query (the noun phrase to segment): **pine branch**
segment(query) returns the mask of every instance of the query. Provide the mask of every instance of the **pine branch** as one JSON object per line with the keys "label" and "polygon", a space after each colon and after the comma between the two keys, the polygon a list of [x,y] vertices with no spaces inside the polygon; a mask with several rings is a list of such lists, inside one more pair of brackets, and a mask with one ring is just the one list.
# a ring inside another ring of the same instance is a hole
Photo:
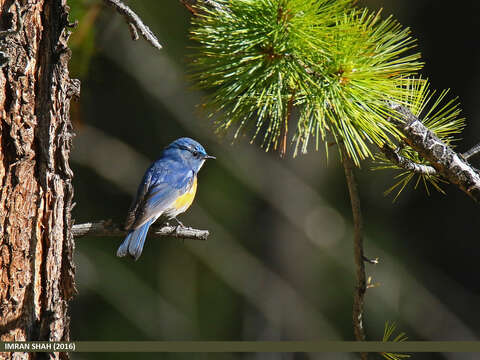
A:
{"label": "pine branch", "polygon": [[436,175],[437,171],[431,166],[416,163],[413,161],[399,154],[398,150],[394,149],[387,144],[380,148],[380,149],[386,157],[396,165],[406,170],[412,171],[418,174],[427,175]]}
{"label": "pine branch", "polygon": [[[350,197],[353,216],[354,228],[354,253],[356,280],[357,281],[354,294],[353,315],[354,334],[357,341],[365,341],[366,336],[363,324],[364,296],[367,289],[364,259],[365,259],[363,248],[363,222],[362,218],[359,193],[354,175],[354,170],[355,166],[352,160],[347,154],[345,146],[341,144],[342,161],[344,169]],[[365,352],[361,354],[361,360],[366,360],[369,354]]]}
{"label": "pine branch", "polygon": [[[124,237],[128,233],[124,230],[122,225],[116,224],[109,220],[101,220],[103,221],[73,225],[72,229],[72,233],[75,238],[88,236],[105,237]],[[160,225],[152,225],[149,232],[148,236],[156,238],[168,237],[172,237],[184,239],[199,240],[207,240],[209,234],[209,230],[200,230],[182,226]]]}
{"label": "pine branch", "polygon": [[133,40],[135,41],[139,39],[139,33],[143,36],[146,41],[159,50],[161,50],[162,46],[159,42],[157,38],[149,28],[143,22],[139,16],[120,0],[103,0],[106,4],[112,7],[120,14],[124,17],[129,27],[130,32]]}
{"label": "pine branch", "polygon": [[480,174],[478,170],[472,166],[459,154],[439,138],[430,130],[406,107],[395,103],[391,103],[390,108],[397,112],[399,117],[390,117],[389,119],[405,137],[404,141],[416,151],[425,159],[430,162],[432,166],[437,172],[451,183],[456,185],[469,196],[476,201],[480,201]]}
{"label": "pine branch", "polygon": [[408,28],[404,28],[392,18],[381,20],[379,14],[354,8],[351,0],[326,1],[304,0],[272,1],[238,1],[216,0],[225,10],[210,6],[203,0],[197,0],[194,10],[202,12],[202,16],[192,16],[191,38],[196,41],[192,77],[199,87],[209,92],[203,107],[215,121],[218,132],[228,132],[231,128],[234,138],[246,133],[253,140],[263,137],[262,145],[265,149],[278,148],[285,126],[285,107],[292,93],[295,93],[294,109],[298,119],[291,127],[296,129],[293,138],[298,149],[305,154],[310,139],[316,138],[315,146],[318,150],[318,140],[324,140],[327,132],[331,133],[336,141],[342,141],[357,166],[361,160],[372,156],[370,143],[381,145],[398,134],[384,116],[389,110],[386,104],[377,100],[383,98],[403,100],[414,75],[422,66],[420,54],[408,52],[415,44]]}

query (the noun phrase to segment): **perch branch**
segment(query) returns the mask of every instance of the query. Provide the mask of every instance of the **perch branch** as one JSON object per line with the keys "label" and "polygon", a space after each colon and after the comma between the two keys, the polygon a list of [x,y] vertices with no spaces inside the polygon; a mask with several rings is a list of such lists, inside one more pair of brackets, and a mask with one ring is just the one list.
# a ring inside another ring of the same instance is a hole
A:
{"label": "perch branch", "polygon": [[[353,316],[353,323],[355,338],[358,341],[365,341],[366,337],[363,322],[364,298],[367,286],[366,282],[365,263],[365,258],[363,248],[363,223],[360,203],[360,199],[354,174],[354,163],[348,155],[345,147],[342,142],[341,146],[342,160],[351,202],[354,226],[354,253],[356,280],[356,284],[354,293]],[[368,353],[364,352],[360,354],[362,360],[368,359]]]}
{"label": "perch branch", "polygon": [[428,175],[434,175],[438,172],[431,166],[416,163],[409,159],[400,155],[398,151],[389,146],[390,145],[385,144],[384,146],[380,148],[380,149],[388,159],[398,166],[406,170],[409,170],[419,174]]}
{"label": "perch branch", "polygon": [[424,158],[429,161],[434,169],[441,175],[451,183],[456,185],[469,196],[476,201],[480,201],[480,175],[479,171],[470,165],[461,154],[456,153],[453,149],[443,142],[416,117],[411,112],[407,107],[391,102],[390,107],[399,115],[389,119],[402,133],[405,137],[404,141],[420,154]]}
{"label": "perch branch", "polygon": [[131,35],[133,40],[139,40],[139,33],[143,36],[145,40],[151,44],[154,47],[160,50],[162,47],[157,38],[149,28],[143,22],[139,16],[120,0],[104,0],[105,3],[113,8],[120,14],[124,17],[129,27]]}
{"label": "perch branch", "polygon": [[[72,230],[73,236],[77,238],[86,236],[107,237],[123,237],[127,235],[127,232],[122,228],[124,227],[109,220],[106,221],[103,221],[73,225]],[[160,225],[152,225],[149,232],[148,236],[157,238],[164,237],[172,237],[184,239],[201,240],[207,240],[209,234],[209,230],[200,230],[182,226]]]}

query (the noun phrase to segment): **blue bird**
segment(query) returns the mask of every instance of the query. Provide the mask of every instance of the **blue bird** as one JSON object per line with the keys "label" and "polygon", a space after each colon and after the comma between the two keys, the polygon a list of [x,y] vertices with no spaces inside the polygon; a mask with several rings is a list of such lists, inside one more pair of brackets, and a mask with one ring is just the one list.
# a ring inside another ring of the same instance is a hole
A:
{"label": "blue bird", "polygon": [[128,233],[125,239],[118,249],[116,255],[121,258],[129,253],[136,261],[141,255],[149,227],[160,217],[164,220],[175,219],[179,224],[183,225],[176,217],[187,210],[193,202],[197,187],[197,175],[206,159],[215,159],[215,157],[208,155],[202,145],[190,138],[184,137],[174,141],[163,150],[161,157],[154,162],[147,170],[138,189],[136,197],[131,206],[124,226]]}

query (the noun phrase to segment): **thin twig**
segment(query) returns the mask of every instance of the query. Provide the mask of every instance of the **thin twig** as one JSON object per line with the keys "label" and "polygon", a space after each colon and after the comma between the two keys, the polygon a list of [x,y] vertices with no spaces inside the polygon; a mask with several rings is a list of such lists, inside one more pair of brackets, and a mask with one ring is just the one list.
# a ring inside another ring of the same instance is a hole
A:
{"label": "thin twig", "polygon": [[398,166],[406,170],[409,170],[419,174],[426,175],[436,175],[437,171],[431,166],[416,163],[409,159],[399,154],[398,150],[393,149],[389,145],[385,144],[384,146],[380,148],[380,149],[388,159]]}
{"label": "thin twig", "polygon": [[472,157],[480,153],[480,144],[477,144],[469,150],[462,154],[463,158],[466,160],[467,160]]}
{"label": "thin twig", "polygon": [[390,106],[397,114],[389,119],[405,137],[404,141],[409,145],[431,164],[439,174],[451,183],[456,185],[469,196],[476,201],[480,201],[480,174],[478,170],[472,166],[464,159],[462,155],[456,152],[449,146],[442,141],[430,130],[406,107],[392,102]]}
{"label": "thin twig", "polygon": [[[124,237],[128,233],[124,230],[122,225],[116,224],[109,220],[96,222],[79,224],[72,227],[72,235],[77,238],[86,236],[105,237]],[[166,225],[152,225],[149,232],[148,236],[157,238],[166,237],[172,237],[184,239],[201,240],[207,240],[209,234],[209,230],[200,230],[187,227]]]}
{"label": "thin twig", "polygon": [[105,3],[113,8],[124,17],[129,27],[131,34],[133,40],[138,40],[139,38],[138,32],[139,33],[154,47],[160,50],[162,47],[157,38],[149,28],[143,22],[139,16],[120,0],[104,0]]}
{"label": "thin twig", "polygon": [[[360,203],[360,199],[354,174],[354,164],[352,160],[348,155],[344,144],[339,144],[341,148],[342,158],[345,174],[351,202],[354,226],[354,253],[356,280],[356,284],[354,293],[353,316],[353,323],[355,338],[358,341],[365,341],[366,337],[363,322],[364,298],[367,286],[364,260],[365,258],[363,248],[363,223]],[[364,352],[360,354],[362,360],[368,359],[368,353]]]}

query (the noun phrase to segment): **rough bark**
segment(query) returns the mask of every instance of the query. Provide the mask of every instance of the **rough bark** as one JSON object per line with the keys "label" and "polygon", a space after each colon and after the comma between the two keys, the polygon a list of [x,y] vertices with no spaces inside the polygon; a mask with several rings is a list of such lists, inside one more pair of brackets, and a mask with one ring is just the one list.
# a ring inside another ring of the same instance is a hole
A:
{"label": "rough bark", "polygon": [[[71,182],[73,175],[68,162],[73,133],[69,117],[69,104],[71,96],[78,92],[79,83],[69,78],[67,65],[70,58],[67,41],[69,35],[68,10],[65,0],[21,0],[20,4],[23,26],[20,32],[7,36],[2,42],[2,49],[9,59],[0,72],[0,252],[0,341],[28,340],[63,341],[69,340],[68,300],[75,294],[74,271],[72,256],[74,245],[71,233],[71,216],[73,190]],[[18,24],[15,14],[15,4],[10,0],[0,0],[0,30],[11,28]],[[1,355],[10,358],[32,358],[34,354],[11,353]],[[52,353],[47,356],[53,359],[68,357],[65,353]]]}

